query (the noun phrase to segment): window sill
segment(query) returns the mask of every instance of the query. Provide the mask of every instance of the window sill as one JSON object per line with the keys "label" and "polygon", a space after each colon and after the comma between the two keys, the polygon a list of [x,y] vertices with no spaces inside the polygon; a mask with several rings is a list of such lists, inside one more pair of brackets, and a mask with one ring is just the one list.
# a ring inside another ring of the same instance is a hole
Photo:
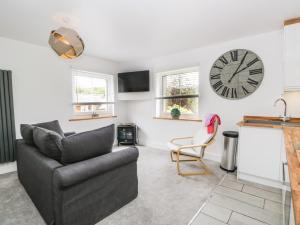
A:
{"label": "window sill", "polygon": [[188,121],[197,122],[201,122],[203,121],[199,118],[193,118],[183,117],[185,116],[178,118],[180,119],[173,119],[169,116],[160,116],[158,117],[153,117],[153,119],[166,120],[181,121]]}
{"label": "window sill", "polygon": [[106,119],[111,118],[115,118],[118,116],[108,115],[101,115],[94,117],[93,117],[90,115],[84,115],[80,116],[75,116],[68,120],[72,122],[73,121],[78,121],[91,120]]}

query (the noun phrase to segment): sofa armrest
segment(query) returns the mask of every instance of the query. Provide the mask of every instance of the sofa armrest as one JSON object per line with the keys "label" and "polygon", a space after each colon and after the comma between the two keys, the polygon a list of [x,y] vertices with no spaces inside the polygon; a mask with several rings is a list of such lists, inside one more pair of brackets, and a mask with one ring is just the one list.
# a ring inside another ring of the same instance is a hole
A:
{"label": "sofa armrest", "polygon": [[19,179],[22,184],[33,202],[46,222],[46,224],[50,224],[54,221],[53,208],[53,195],[52,188],[53,174],[56,168],[64,166],[56,161],[43,155],[36,147],[26,144],[24,140],[16,140],[17,158],[17,170]]}
{"label": "sofa armrest", "polygon": [[76,134],[76,132],[66,132],[64,133],[65,137],[66,137]]}
{"label": "sofa armrest", "polygon": [[101,156],[79,162],[64,166],[56,169],[54,173],[54,178],[53,180],[56,187],[61,189],[66,188],[70,186],[78,184],[93,177],[98,176],[107,172],[118,168],[128,164],[137,160],[139,153],[137,148],[133,147],[120,151],[109,153]]}

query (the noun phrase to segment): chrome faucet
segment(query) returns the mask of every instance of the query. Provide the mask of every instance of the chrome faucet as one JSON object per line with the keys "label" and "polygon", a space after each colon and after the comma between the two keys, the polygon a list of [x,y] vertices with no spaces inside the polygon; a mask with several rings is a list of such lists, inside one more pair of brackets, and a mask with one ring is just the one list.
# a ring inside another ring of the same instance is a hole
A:
{"label": "chrome faucet", "polygon": [[284,122],[288,121],[290,118],[291,117],[287,116],[287,103],[284,98],[281,97],[277,99],[274,103],[274,108],[278,102],[281,101],[284,103],[284,115],[280,117]]}

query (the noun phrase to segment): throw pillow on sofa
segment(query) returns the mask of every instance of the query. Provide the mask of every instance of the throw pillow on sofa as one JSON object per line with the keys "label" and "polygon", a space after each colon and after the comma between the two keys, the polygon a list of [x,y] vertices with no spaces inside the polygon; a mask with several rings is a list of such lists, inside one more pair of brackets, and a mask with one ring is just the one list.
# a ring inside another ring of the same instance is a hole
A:
{"label": "throw pillow on sofa", "polygon": [[106,154],[111,152],[114,140],[114,124],[109,126],[105,127],[94,130],[76,134],[62,139],[62,155],[61,162],[65,164],[73,163]]}
{"label": "throw pillow on sofa", "polygon": [[62,136],[56,132],[42,128],[38,127],[34,127],[33,130],[33,139],[36,146],[38,147],[39,151],[50,158],[60,161],[61,160],[62,144],[61,146]]}
{"label": "throw pillow on sofa", "polygon": [[64,134],[59,124],[58,120],[54,120],[54,121],[47,122],[35,124],[30,125],[28,124],[21,124],[21,134],[25,142],[30,145],[34,145],[33,134],[33,128],[35,127],[39,127],[56,132],[62,136],[63,138],[64,136]]}

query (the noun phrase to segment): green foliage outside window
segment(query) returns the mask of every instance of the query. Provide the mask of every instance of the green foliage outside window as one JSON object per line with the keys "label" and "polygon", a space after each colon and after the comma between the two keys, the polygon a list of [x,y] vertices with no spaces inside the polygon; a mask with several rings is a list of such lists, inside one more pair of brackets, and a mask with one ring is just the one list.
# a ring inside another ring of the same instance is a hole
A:
{"label": "green foliage outside window", "polygon": [[105,95],[105,87],[93,87],[87,88],[81,87],[77,87],[77,94],[90,95]]}
{"label": "green foliage outside window", "polygon": [[[168,99],[164,101],[164,104],[166,112],[170,112],[174,108],[178,108],[182,114],[192,114],[196,112],[197,110],[198,105],[197,104],[198,102],[196,98],[177,98],[173,99]],[[196,88],[195,87],[177,88],[171,87],[166,89],[166,94],[167,96],[186,95],[190,95],[197,94]]]}

